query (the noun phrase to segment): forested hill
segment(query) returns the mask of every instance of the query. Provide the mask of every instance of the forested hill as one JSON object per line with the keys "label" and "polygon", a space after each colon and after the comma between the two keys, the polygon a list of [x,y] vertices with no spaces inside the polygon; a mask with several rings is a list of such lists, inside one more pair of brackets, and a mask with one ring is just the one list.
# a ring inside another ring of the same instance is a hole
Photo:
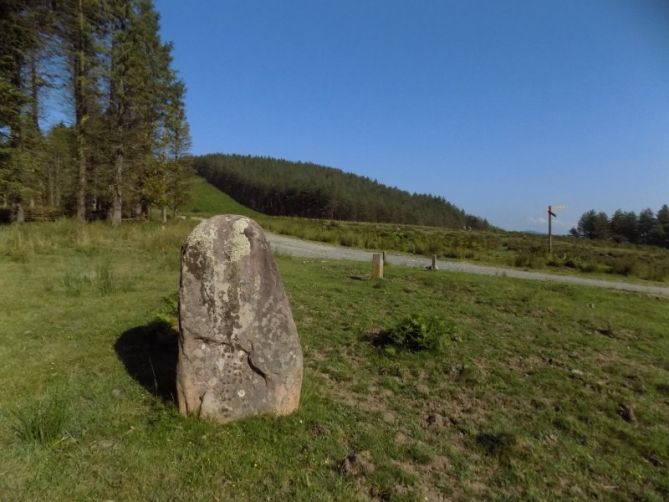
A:
{"label": "forested hill", "polygon": [[486,220],[467,214],[441,197],[424,194],[414,194],[384,185],[368,178],[317,164],[262,157],[222,154],[212,154],[194,158],[196,171],[211,183],[243,204],[267,214],[343,220],[413,224],[454,228],[470,227],[474,229],[487,229],[492,228]]}

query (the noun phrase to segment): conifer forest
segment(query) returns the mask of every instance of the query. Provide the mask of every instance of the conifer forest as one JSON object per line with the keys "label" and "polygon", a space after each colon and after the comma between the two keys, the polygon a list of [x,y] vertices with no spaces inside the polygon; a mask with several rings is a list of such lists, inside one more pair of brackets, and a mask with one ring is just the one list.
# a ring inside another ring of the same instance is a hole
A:
{"label": "conifer forest", "polygon": [[47,219],[63,215],[74,216],[81,220],[106,219],[117,225],[124,218],[145,218],[151,207],[162,209],[163,218],[185,202],[190,171],[188,155],[190,136],[184,108],[185,86],[172,67],[171,44],[162,41],[159,34],[159,16],[151,0],[4,0],[0,4],[0,219],[17,221]]}

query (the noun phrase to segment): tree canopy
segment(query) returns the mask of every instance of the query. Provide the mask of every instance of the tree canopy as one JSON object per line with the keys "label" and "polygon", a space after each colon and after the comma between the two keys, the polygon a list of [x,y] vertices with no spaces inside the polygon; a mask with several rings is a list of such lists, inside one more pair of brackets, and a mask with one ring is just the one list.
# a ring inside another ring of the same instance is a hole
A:
{"label": "tree canopy", "polygon": [[[145,216],[152,205],[175,210],[184,201],[185,181],[189,175],[189,131],[184,109],[185,86],[172,67],[171,44],[162,41],[159,34],[159,16],[151,0],[62,0],[55,2],[40,0],[4,0],[0,5],[0,205],[14,207],[18,220],[23,213],[76,214],[80,219],[108,218],[117,225],[123,217]],[[49,113],[47,106],[55,102],[71,103],[70,118],[45,132],[40,130],[40,118]],[[45,100],[45,89],[58,96]]]}
{"label": "tree canopy", "polygon": [[413,194],[399,189],[386,186],[374,180],[337,169],[306,162],[294,162],[276,158],[223,154],[212,154],[194,158],[194,165],[197,171],[211,183],[240,202],[256,210],[270,214],[341,220],[415,224],[453,228],[491,229],[486,220],[468,214],[441,197],[427,194]]}
{"label": "tree canopy", "polygon": [[665,204],[655,213],[649,208],[643,210],[638,215],[633,211],[625,211],[618,209],[609,220],[605,212],[598,212],[591,210],[584,213],[579,220],[577,227],[571,230],[572,235],[593,239],[612,239],[618,242],[625,242],[669,247],[669,207]]}

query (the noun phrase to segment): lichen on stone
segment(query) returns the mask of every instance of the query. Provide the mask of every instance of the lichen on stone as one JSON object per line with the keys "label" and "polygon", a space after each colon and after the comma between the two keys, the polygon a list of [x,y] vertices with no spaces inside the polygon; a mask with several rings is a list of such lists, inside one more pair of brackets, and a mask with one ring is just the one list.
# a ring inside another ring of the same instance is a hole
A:
{"label": "lichen on stone", "polygon": [[250,242],[244,232],[248,226],[249,219],[241,218],[233,222],[232,226],[233,230],[233,233],[231,241],[230,258],[231,262],[237,262],[244,257],[249,255],[251,251]]}
{"label": "lichen on stone", "polygon": [[265,414],[283,415],[294,411],[299,403],[302,374],[302,352],[286,294],[262,229],[253,221],[243,216],[225,215],[209,219],[197,226],[187,240],[182,255],[180,302],[180,349],[177,376],[177,391],[180,410],[184,413],[225,422],[250,415]]}

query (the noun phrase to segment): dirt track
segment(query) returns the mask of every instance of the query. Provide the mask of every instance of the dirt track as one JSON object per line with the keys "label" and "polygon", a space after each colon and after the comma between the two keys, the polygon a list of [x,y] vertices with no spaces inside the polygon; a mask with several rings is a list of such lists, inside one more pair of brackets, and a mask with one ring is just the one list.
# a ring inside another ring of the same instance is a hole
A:
{"label": "dirt track", "polygon": [[[516,269],[472,264],[464,262],[437,261],[439,270],[524,279],[556,282],[644,293],[669,297],[669,287],[656,286],[587,278],[538,272],[525,271]],[[317,242],[307,241],[267,232],[267,236],[273,249],[280,254],[310,258],[361,261],[371,261],[372,252],[364,250],[337,246]],[[387,260],[390,264],[417,267],[426,267],[430,265],[431,261],[423,256],[395,254],[386,253]]]}

